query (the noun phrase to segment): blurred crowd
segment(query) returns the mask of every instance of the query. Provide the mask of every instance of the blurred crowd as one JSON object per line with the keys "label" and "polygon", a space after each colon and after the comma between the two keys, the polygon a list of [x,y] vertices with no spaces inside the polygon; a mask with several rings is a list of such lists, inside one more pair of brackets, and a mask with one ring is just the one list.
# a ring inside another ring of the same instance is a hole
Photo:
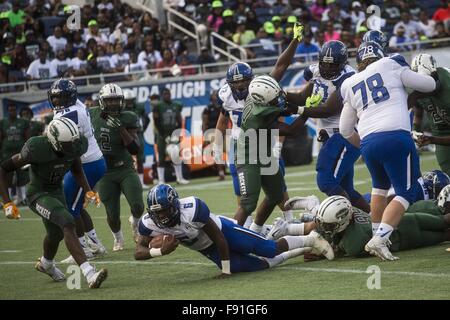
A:
{"label": "blurred crowd", "polygon": [[[389,44],[392,51],[402,51],[414,49],[421,45],[413,42],[449,37],[450,1],[431,0],[425,1],[405,1],[397,0],[378,1],[313,0],[164,0],[163,5],[171,7],[199,23],[198,32],[201,37],[201,54],[192,49],[192,43],[180,32],[168,32],[167,26],[161,25],[158,19],[147,12],[136,10],[118,0],[96,0],[94,4],[81,7],[81,24],[79,30],[70,30],[66,23],[72,12],[71,7],[63,4],[61,0],[0,0],[0,84],[29,80],[82,76],[127,72],[126,80],[135,80],[145,76],[164,77],[196,74],[199,70],[193,65],[206,65],[216,62],[219,57],[211,55],[209,33],[215,32],[233,42],[245,47],[249,59],[276,57],[290,39],[293,24],[298,21],[305,25],[305,36],[297,51],[297,60],[303,62],[315,59],[322,44],[329,40],[341,40],[350,48],[355,48],[360,44],[362,36],[368,29],[367,7],[372,3],[382,5],[381,18],[373,20],[390,37]],[[273,61],[256,61],[253,66],[271,65]],[[444,41],[426,45],[428,46],[449,45]],[[205,71],[215,71],[214,67],[207,67]]]}

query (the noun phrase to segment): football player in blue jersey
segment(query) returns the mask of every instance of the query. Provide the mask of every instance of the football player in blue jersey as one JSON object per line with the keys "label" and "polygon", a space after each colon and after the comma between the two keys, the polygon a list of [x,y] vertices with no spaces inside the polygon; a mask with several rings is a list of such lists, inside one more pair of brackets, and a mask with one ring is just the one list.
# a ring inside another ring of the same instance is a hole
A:
{"label": "football player in blue jersey", "polygon": [[[237,224],[230,218],[214,215],[203,201],[193,196],[180,199],[175,189],[168,184],[159,184],[151,189],[147,196],[147,213],[139,220],[139,230],[140,236],[136,247],[135,260],[144,260],[161,256],[171,253],[180,243],[193,250],[197,251],[215,263],[222,271],[221,276],[227,276],[233,273],[258,271],[275,266],[290,258],[306,252],[313,252],[322,255],[331,260],[334,256],[332,246],[316,232],[312,230],[305,230],[304,234],[309,233],[305,236],[286,236],[275,241],[266,239],[256,233]],[[163,235],[163,239],[159,247],[151,247],[152,238]]]}

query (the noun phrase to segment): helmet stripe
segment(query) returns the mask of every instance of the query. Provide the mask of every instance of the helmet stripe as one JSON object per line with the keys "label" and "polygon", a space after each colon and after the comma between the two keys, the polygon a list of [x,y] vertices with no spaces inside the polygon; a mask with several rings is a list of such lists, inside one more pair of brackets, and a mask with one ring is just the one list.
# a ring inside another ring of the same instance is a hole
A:
{"label": "helmet stripe", "polygon": [[279,85],[278,87],[274,85],[274,83],[269,81],[269,80],[258,78],[260,79],[255,80],[254,84],[259,82],[267,85],[276,90],[279,90],[280,89]]}
{"label": "helmet stripe", "polygon": [[77,133],[77,131],[73,126],[70,121],[66,121],[68,120],[64,118],[60,118],[60,121],[66,125],[69,129],[71,133],[72,136],[75,136]]}

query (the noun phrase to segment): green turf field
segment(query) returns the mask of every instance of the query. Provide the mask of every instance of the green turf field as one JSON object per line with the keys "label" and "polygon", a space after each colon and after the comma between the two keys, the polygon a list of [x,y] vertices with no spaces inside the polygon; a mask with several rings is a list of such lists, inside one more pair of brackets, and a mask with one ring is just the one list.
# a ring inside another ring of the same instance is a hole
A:
{"label": "green turf field", "polygon": [[[98,267],[108,267],[109,277],[100,290],[89,290],[83,278],[81,290],[69,290],[65,283],[53,283],[49,277],[34,270],[34,262],[40,256],[44,229],[39,217],[28,210],[22,210],[22,221],[7,221],[2,213],[0,219],[0,299],[231,299],[236,300],[253,299],[448,299],[450,291],[450,253],[444,251],[448,244],[417,250],[399,253],[400,260],[396,262],[382,262],[374,257],[359,259],[343,259],[332,261],[303,262],[303,257],[295,258],[280,266],[270,270],[249,274],[238,274],[228,279],[212,279],[221,271],[201,255],[180,246],[177,250],[170,255],[149,261],[139,262],[133,260],[134,244],[127,219],[129,214],[124,198],[122,204],[122,219],[127,249],[119,253],[108,253],[103,259],[93,262]],[[178,189],[180,197],[194,195],[206,201],[212,212],[232,216],[236,207],[230,177],[224,182],[217,182],[215,178],[200,179]],[[324,199],[316,187],[314,165],[287,168],[287,182],[290,196],[315,194]],[[112,247],[112,236],[107,226],[103,207],[99,209],[90,209],[98,233],[109,251]],[[364,164],[358,164],[355,171],[355,183],[360,192],[364,193],[370,191],[370,179]],[[368,290],[366,268],[376,264],[381,270],[381,289]],[[422,156],[422,172],[437,168],[436,160],[431,153]],[[57,262],[69,256],[62,242]],[[271,221],[281,213],[277,211],[272,215]],[[61,265],[63,270],[67,270],[67,265]]]}

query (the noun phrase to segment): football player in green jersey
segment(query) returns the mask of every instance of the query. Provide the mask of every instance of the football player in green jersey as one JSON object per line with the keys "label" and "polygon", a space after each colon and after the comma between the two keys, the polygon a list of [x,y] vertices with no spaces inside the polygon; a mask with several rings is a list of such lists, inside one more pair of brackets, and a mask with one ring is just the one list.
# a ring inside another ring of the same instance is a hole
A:
{"label": "football player in green jersey", "polygon": [[276,206],[284,201],[283,193],[285,186],[284,178],[279,166],[279,161],[273,154],[273,148],[279,138],[275,135],[278,129],[279,136],[286,136],[294,134],[304,123],[306,119],[299,117],[290,126],[278,120],[282,116],[287,114],[285,97],[285,93],[278,84],[292,60],[299,42],[301,41],[303,26],[298,23],[294,29],[294,37],[288,47],[278,59],[275,66],[269,75],[257,76],[250,82],[248,95],[243,112],[241,126],[241,131],[236,148],[235,159],[239,182],[241,195],[239,207],[234,217],[240,225],[244,225],[247,218],[256,208],[261,188],[264,190],[266,196],[257,210],[255,219],[250,228],[253,231],[260,233],[266,220]]}
{"label": "football player in green jersey", "polygon": [[27,141],[20,152],[2,162],[0,166],[0,193],[5,203],[4,208],[7,215],[19,215],[17,207],[12,203],[6,188],[5,179],[6,174],[24,166],[30,164],[30,173],[31,181],[27,188],[27,195],[30,209],[41,217],[46,229],[46,236],[43,242],[43,255],[35,266],[37,270],[48,275],[55,281],[65,281],[65,274],[55,266],[54,260],[60,241],[64,239],[67,248],[81,269],[88,282],[90,288],[98,288],[107,276],[107,270],[103,269],[98,272],[88,262],[76,235],[74,219],[67,209],[62,186],[62,181],[66,172],[71,170],[78,183],[86,192],[86,201],[100,205],[99,196],[90,188],[83,171],[80,158],[87,150],[88,144],[87,140],[84,136],[80,136],[77,125],[69,119],[63,118],[50,122],[46,136],[33,137]]}
{"label": "football player in green jersey", "polygon": [[162,90],[162,100],[154,106],[152,111],[155,128],[157,149],[158,149],[157,170],[159,183],[165,183],[165,163],[166,153],[170,157],[174,167],[177,181],[178,184],[188,184],[190,181],[185,180],[182,174],[182,164],[179,155],[180,148],[179,147],[179,135],[173,132],[182,128],[182,118],[181,114],[183,106],[178,102],[172,100],[170,91],[167,87]]}
{"label": "football player in green jersey", "polygon": [[[8,117],[0,120],[0,138],[1,152],[2,154],[0,158],[7,159],[13,155],[19,153],[23,146],[30,136],[30,128],[29,121],[17,117],[17,110],[15,104],[10,104],[8,107]],[[28,183],[29,179],[28,171],[21,168],[19,168],[13,172],[8,173],[6,177],[10,194],[12,196],[13,187],[16,187],[17,203],[22,203],[26,200],[25,191],[25,185]]]}
{"label": "football player in green jersey", "polygon": [[27,107],[23,107],[20,111],[20,118],[24,119],[29,121],[29,125],[30,129],[29,133],[30,137],[39,136],[43,134],[45,129],[45,124],[42,122],[33,120],[34,114],[31,108]]}
{"label": "football player in green jersey", "polygon": [[124,95],[122,89],[115,84],[105,84],[99,92],[100,106],[89,110],[91,114],[91,119],[95,132],[95,137],[105,158],[107,166],[107,172],[97,184],[99,195],[106,208],[107,220],[114,237],[113,251],[124,250],[124,241],[121,229],[120,210],[120,194],[124,194],[130,207],[132,217],[130,220],[135,240],[138,236],[137,228],[139,219],[145,210],[142,195],[142,186],[134,166],[132,156],[138,154],[140,146],[137,134],[139,127],[139,120],[135,113],[124,110]]}
{"label": "football player in green jersey", "polygon": [[145,105],[141,103],[137,103],[136,96],[135,92],[131,90],[125,90],[124,92],[125,110],[133,112],[138,116],[139,122],[138,135],[140,146],[139,152],[136,157],[137,165],[137,169],[142,185],[144,185],[143,177],[144,171],[145,156],[144,152],[145,146],[144,134],[150,122],[148,115],[145,111]]}
{"label": "football player in green jersey", "polygon": [[409,106],[414,108],[414,130],[420,132],[422,123],[424,109],[431,120],[432,135],[436,138],[428,138],[415,134],[416,138],[423,139],[423,142],[419,142],[419,145],[424,145],[430,143],[436,143],[436,154],[437,160],[442,170],[446,173],[450,175],[450,139],[445,139],[444,136],[450,136],[450,70],[442,67],[438,67],[435,59],[430,54],[419,54],[413,60],[411,66],[412,70],[419,73],[430,75],[440,84],[435,91],[429,94],[422,94],[415,92],[409,95],[408,102]]}

